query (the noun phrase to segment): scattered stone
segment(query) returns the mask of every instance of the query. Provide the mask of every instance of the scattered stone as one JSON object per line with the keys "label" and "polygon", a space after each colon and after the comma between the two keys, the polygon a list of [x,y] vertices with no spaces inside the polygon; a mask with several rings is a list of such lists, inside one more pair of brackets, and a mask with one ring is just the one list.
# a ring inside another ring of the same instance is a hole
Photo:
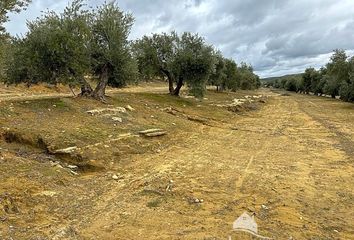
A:
{"label": "scattered stone", "polygon": [[177,115],[177,114],[179,111],[177,109],[170,106],[171,107],[167,107],[160,110],[173,115]]}
{"label": "scattered stone", "polygon": [[67,167],[72,170],[77,170],[78,168],[78,166],[74,165],[68,165]]}
{"label": "scattered stone", "polygon": [[270,209],[265,205],[261,205],[262,209],[266,210]]}
{"label": "scattered stone", "polygon": [[79,175],[78,173],[72,170],[70,170],[70,172],[71,174],[76,176]]}
{"label": "scattered stone", "polygon": [[187,118],[188,120],[201,123],[204,124],[208,121],[207,120],[203,118],[196,116],[192,116],[188,115]]}
{"label": "scattered stone", "polygon": [[63,149],[55,150],[54,153],[57,154],[69,154],[74,152],[78,149],[77,148],[75,145],[74,147],[70,147]]}
{"label": "scattered stone", "polygon": [[126,113],[126,108],[122,107],[118,107],[114,108],[107,108],[95,109],[87,111],[88,114],[95,115],[105,113]]}
{"label": "scattered stone", "polygon": [[130,111],[135,111],[135,109],[129,105],[127,105],[126,108],[127,109]]}
{"label": "scattered stone", "polygon": [[148,130],[140,131],[139,134],[147,137],[153,137],[162,136],[167,134],[167,132],[162,129],[146,129]]}
{"label": "scattered stone", "polygon": [[112,117],[112,120],[116,122],[122,123],[123,121],[121,117]]}
{"label": "scattered stone", "polygon": [[171,192],[174,184],[174,182],[172,179],[168,181],[170,182],[167,184],[166,191]]}
{"label": "scattered stone", "polygon": [[187,198],[189,202],[189,203],[194,204],[200,204],[204,202],[204,200],[202,199],[197,198],[193,197],[189,197]]}
{"label": "scattered stone", "polygon": [[58,192],[52,191],[43,191],[35,195],[47,196],[52,197],[58,194],[56,193]]}
{"label": "scattered stone", "polygon": [[145,136],[150,137],[155,137],[162,136],[167,134],[167,132],[163,131],[162,132],[158,132],[150,133],[145,134]]}

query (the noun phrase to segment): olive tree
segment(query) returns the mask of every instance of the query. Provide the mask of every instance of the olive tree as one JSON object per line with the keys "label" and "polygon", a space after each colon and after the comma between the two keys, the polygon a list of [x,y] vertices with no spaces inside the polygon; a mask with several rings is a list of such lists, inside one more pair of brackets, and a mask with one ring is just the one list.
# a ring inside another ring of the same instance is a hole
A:
{"label": "olive tree", "polygon": [[154,34],[151,36],[145,36],[141,39],[134,42],[134,52],[138,61],[139,71],[141,75],[149,78],[158,76],[162,76],[167,78],[169,87],[169,91],[171,95],[175,95],[175,90],[174,85],[176,82],[176,77],[173,71],[174,63],[176,59],[176,55],[178,50],[177,47],[178,36],[174,31],[169,34],[165,33],[158,34]]}
{"label": "olive tree", "polygon": [[98,83],[92,94],[93,97],[100,100],[105,100],[105,90],[108,84],[116,87],[120,87],[125,85],[127,81],[135,80],[137,75],[137,65],[131,54],[131,50],[128,38],[134,19],[131,14],[127,14],[120,10],[118,6],[113,2],[99,7],[95,13],[92,23],[92,39],[90,43],[91,47],[92,68],[95,75],[98,76]]}
{"label": "olive tree", "polygon": [[3,80],[5,78],[6,64],[7,60],[11,57],[11,50],[12,48],[11,43],[11,39],[4,26],[3,27],[4,23],[8,21],[8,13],[11,12],[19,12],[24,9],[25,9],[27,5],[32,1],[30,0],[1,0],[0,3],[0,80]]}
{"label": "olive tree", "polygon": [[209,78],[209,84],[217,87],[217,91],[221,91],[224,90],[225,86],[226,75],[225,73],[226,69],[226,65],[225,60],[220,52],[216,52],[215,55],[215,59],[216,63],[215,64],[215,68]]}
{"label": "olive tree", "polygon": [[88,23],[89,16],[88,12],[82,9],[83,5],[81,0],[75,0],[72,4],[67,7],[61,15],[54,12],[48,12],[43,16],[34,21],[28,23],[28,27],[29,31],[23,39],[15,39],[14,44],[13,59],[9,61],[8,76],[7,83],[13,83],[26,82],[28,85],[43,82],[55,84],[60,83],[72,85],[81,85],[82,94],[86,94],[92,89],[83,76],[90,71],[90,52],[87,44],[90,37],[90,29]]}
{"label": "olive tree", "polygon": [[340,86],[339,93],[340,96],[342,100],[346,101],[350,101],[353,102],[354,100],[354,57],[351,57],[348,62],[348,78],[343,81],[342,82]]}
{"label": "olive tree", "polygon": [[239,75],[237,65],[235,61],[231,59],[225,59],[225,72],[224,72],[226,76],[225,79],[225,81],[222,86],[223,90],[225,88],[232,91],[236,91],[239,87]]}
{"label": "olive tree", "polygon": [[181,87],[186,83],[189,86],[191,93],[197,96],[202,96],[204,92],[206,83],[213,70],[215,64],[212,47],[206,44],[203,38],[196,34],[184,33],[179,37],[175,32],[168,34],[164,33],[160,34],[154,34],[150,37],[146,36],[134,43],[134,51],[138,62],[140,74],[145,75],[163,76],[167,78],[169,87],[169,93],[172,95],[179,96]]}
{"label": "olive tree", "polygon": [[206,86],[207,82],[214,69],[215,65],[215,59],[212,46],[206,44],[203,38],[196,34],[185,32],[178,40],[178,49],[174,63],[174,73],[177,78],[177,82],[176,87],[174,91],[174,95],[178,96],[181,88],[184,84],[186,82],[189,88],[191,94],[197,97],[201,97],[205,94]]}
{"label": "olive tree", "polygon": [[347,81],[349,76],[348,73],[348,65],[347,58],[348,58],[344,50],[341,50],[337,49],[331,57],[330,61],[327,65],[326,67],[327,69],[327,73],[325,77],[326,81],[326,83],[324,87],[324,91],[325,93],[331,95],[333,99],[334,98],[338,95],[339,95],[339,90],[341,85],[343,81]]}

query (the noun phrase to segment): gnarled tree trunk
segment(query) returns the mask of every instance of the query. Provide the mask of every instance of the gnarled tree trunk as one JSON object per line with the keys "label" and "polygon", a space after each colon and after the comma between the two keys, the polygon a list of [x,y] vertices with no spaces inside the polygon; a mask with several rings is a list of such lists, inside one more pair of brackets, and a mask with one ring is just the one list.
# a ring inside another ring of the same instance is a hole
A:
{"label": "gnarled tree trunk", "polygon": [[183,78],[181,77],[179,77],[176,88],[174,90],[172,94],[172,95],[177,96],[179,96],[180,92],[181,87],[182,89],[183,83]]}
{"label": "gnarled tree trunk", "polygon": [[108,67],[106,66],[104,66],[102,70],[102,72],[100,76],[100,80],[98,84],[92,94],[92,97],[101,101],[105,101],[105,93],[106,87],[108,83]]}
{"label": "gnarled tree trunk", "polygon": [[173,87],[174,80],[173,76],[169,71],[162,68],[160,69],[162,73],[166,75],[168,79],[169,89],[169,93],[172,95],[174,91],[174,85]]}
{"label": "gnarled tree trunk", "polygon": [[80,92],[79,96],[88,97],[92,95],[93,90],[89,83],[83,78],[79,80],[81,87],[81,94]]}

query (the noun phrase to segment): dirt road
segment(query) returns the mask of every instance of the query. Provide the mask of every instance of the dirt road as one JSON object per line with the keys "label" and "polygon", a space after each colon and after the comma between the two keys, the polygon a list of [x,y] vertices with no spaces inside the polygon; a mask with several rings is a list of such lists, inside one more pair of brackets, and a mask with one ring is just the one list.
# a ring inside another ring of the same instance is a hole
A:
{"label": "dirt road", "polygon": [[[252,239],[249,235],[231,231],[233,221],[244,212],[253,213],[258,224],[258,234],[275,239],[354,239],[354,105],[329,99],[300,95],[284,96],[262,89],[260,93],[270,96],[261,109],[220,121],[212,126],[184,120],[176,119],[177,123],[188,124],[189,131],[177,131],[167,139],[158,142],[160,147],[157,151],[133,155],[127,160],[114,162],[108,172],[85,175],[78,179],[70,181],[71,194],[63,191],[62,196],[51,199],[55,206],[47,211],[46,224],[27,230],[30,236],[44,236],[40,239],[84,239],[226,239],[230,236],[234,239]],[[111,176],[112,172],[120,172],[122,179],[113,182]],[[8,234],[16,235],[15,230],[9,230]],[[70,196],[74,199],[75,204],[70,204]],[[165,191],[168,184],[173,191]],[[195,203],[196,198],[203,203]]]}

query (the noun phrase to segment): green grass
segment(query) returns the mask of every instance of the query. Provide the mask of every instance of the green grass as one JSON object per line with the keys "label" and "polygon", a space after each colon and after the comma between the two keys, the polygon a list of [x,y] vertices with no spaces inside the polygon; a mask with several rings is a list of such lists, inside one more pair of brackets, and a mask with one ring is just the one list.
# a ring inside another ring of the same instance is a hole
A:
{"label": "green grass", "polygon": [[162,202],[162,199],[158,198],[157,199],[153,199],[155,200],[149,201],[146,205],[147,207],[152,208],[156,208],[160,206]]}
{"label": "green grass", "polygon": [[67,102],[66,98],[65,100],[58,98],[54,98],[52,99],[48,99],[34,100],[27,102],[23,102],[19,103],[18,102],[19,106],[36,111],[39,110],[47,110],[47,109],[63,111],[69,111],[72,109],[71,108]]}
{"label": "green grass", "polygon": [[167,105],[171,105],[183,107],[184,106],[193,106],[197,105],[197,101],[196,103],[195,99],[189,99],[178,97],[172,96],[168,94],[163,94],[145,93],[141,93],[142,98],[146,99],[147,100],[153,101],[156,103]]}

